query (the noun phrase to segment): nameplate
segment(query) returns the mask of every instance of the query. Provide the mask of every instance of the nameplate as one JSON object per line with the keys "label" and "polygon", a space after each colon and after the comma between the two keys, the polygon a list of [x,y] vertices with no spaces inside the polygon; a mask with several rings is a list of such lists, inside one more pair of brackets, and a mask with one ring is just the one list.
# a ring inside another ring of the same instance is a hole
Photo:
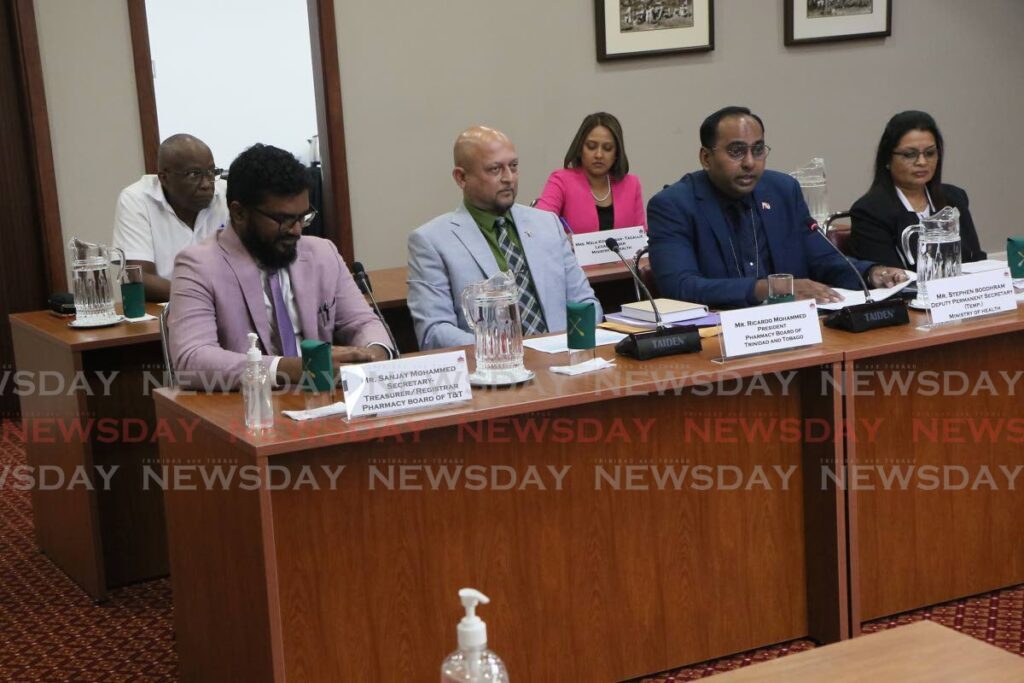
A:
{"label": "nameplate", "polygon": [[619,261],[618,255],[608,249],[606,242],[608,238],[613,238],[617,241],[623,256],[628,260],[632,260],[633,256],[642,248],[647,246],[648,241],[646,232],[642,226],[638,226],[578,234],[573,236],[574,251],[578,262],[580,266],[596,265]]}
{"label": "nameplate", "polygon": [[722,342],[723,357],[729,358],[801,347],[820,343],[822,339],[817,307],[813,299],[721,312]]}
{"label": "nameplate", "polygon": [[472,396],[468,375],[465,350],[367,364],[343,366],[340,370],[341,381],[348,418],[379,416],[438,407],[471,400]]}
{"label": "nameplate", "polygon": [[1017,305],[1009,270],[1004,268],[1001,269],[928,281],[927,294],[932,324],[940,324],[987,315],[1015,310]]}

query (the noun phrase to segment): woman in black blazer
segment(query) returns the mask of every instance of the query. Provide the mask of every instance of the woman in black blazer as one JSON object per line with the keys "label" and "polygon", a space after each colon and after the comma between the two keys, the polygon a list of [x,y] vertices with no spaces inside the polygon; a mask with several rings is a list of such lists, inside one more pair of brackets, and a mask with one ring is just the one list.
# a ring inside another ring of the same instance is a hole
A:
{"label": "woman in black blazer", "polygon": [[867,193],[855,202],[851,210],[851,250],[856,257],[890,266],[907,268],[909,263],[901,247],[901,235],[905,227],[918,223],[921,217],[931,215],[948,205],[959,209],[962,261],[967,262],[983,260],[988,257],[981,248],[969,209],[967,194],[961,188],[941,182],[944,142],[934,120],[927,112],[905,111],[892,117],[885,128],[877,149],[873,184]]}

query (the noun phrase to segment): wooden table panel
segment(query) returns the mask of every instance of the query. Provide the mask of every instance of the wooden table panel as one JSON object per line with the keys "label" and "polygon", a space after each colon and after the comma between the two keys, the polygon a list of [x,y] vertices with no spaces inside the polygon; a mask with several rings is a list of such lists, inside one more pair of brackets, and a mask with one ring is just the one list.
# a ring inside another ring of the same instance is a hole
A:
{"label": "wooden table panel", "polygon": [[[493,645],[523,680],[618,680],[763,644],[795,638],[807,633],[804,575],[802,486],[796,475],[790,491],[597,491],[595,461],[608,467],[676,463],[730,465],[749,473],[755,465],[799,468],[800,449],[746,444],[728,452],[713,444],[686,444],[678,413],[687,399],[636,397],[523,417],[595,421],[606,426],[617,420],[656,420],[641,457],[634,445],[475,443],[456,427],[424,432],[414,451],[406,444],[361,444],[287,458],[289,468],[348,463],[340,492],[280,491],[272,495],[287,672],[302,671],[304,680],[354,680],[361,674],[373,680],[428,680],[451,645],[460,610],[456,591],[465,584],[480,587],[494,600],[484,609]],[[562,491],[499,491],[431,490],[369,490],[369,469],[374,462],[389,463],[381,468],[435,464],[508,467],[522,478],[530,468],[569,467]],[[740,404],[785,418],[798,415],[798,402],[769,398],[751,407],[748,399],[701,399],[711,413],[735,414]],[[325,657],[322,633],[351,648]],[[402,661],[389,661],[387,651],[403,652]],[[586,656],[564,658],[566,651]]]}
{"label": "wooden table panel", "polygon": [[116,469],[109,490],[99,487],[97,494],[108,586],[115,586],[163,576],[168,573],[167,541],[162,491],[157,487],[147,487],[144,478],[144,467],[158,465],[159,451],[153,429],[156,425],[155,407],[151,395],[163,373],[160,342],[149,342],[129,346],[94,349],[83,354],[86,374],[103,373],[107,377],[118,373],[106,395],[101,386],[87,400],[87,419],[115,419],[121,426],[119,439],[94,438],[91,444],[94,465]]}
{"label": "wooden table panel", "polygon": [[[539,371],[537,382],[511,390],[476,391],[469,407],[348,424],[335,420],[279,424],[280,430],[258,437],[239,432],[240,397],[158,391],[158,414],[164,419],[202,417],[202,445],[163,443],[164,459],[240,457],[297,475],[306,467],[346,465],[337,490],[272,490],[262,516],[266,570],[223,557],[193,559],[213,542],[193,536],[245,527],[236,519],[198,528],[170,525],[177,630],[192,632],[180,653],[201,681],[247,668],[226,663],[220,632],[254,629],[275,644],[274,667],[278,680],[434,680],[441,659],[455,647],[453,632],[459,618],[458,588],[471,584],[490,594],[493,605],[483,608],[493,646],[524,680],[619,680],[823,630],[822,639],[841,637],[846,594],[838,571],[846,540],[836,533],[835,515],[843,510],[835,492],[809,497],[800,468],[838,455],[834,440],[822,448],[770,437],[745,440],[735,422],[740,419],[772,421],[835,414],[831,395],[820,396],[820,359],[833,359],[829,352],[810,351],[742,361],[727,367],[709,365],[711,351],[642,365],[622,358],[610,373],[566,378],[542,370],[564,359],[528,352],[528,364]],[[500,467],[521,476],[531,467],[570,467],[562,491],[514,490],[370,490],[370,468],[429,465]],[[747,477],[756,465],[790,472],[787,490],[761,490],[649,490],[596,489],[596,468],[702,465],[736,466]],[[553,419],[588,430],[652,419],[645,442],[588,443],[586,438],[521,440],[515,429]],[[247,586],[267,579],[266,620],[215,621],[203,612],[232,613],[222,599],[209,602],[218,582],[241,571]],[[188,495],[167,497],[171,520],[206,517]],[[732,423],[733,438],[702,435],[703,421]],[[299,406],[299,396],[277,396],[278,408]],[[809,588],[807,567],[827,574]],[[233,508],[218,502],[217,517]]]}
{"label": "wooden table panel", "polygon": [[[850,468],[883,468],[890,476],[899,467],[905,476],[908,467],[967,467],[973,474],[986,465],[999,477],[999,465],[1013,469],[1024,464],[1023,433],[1008,431],[1021,417],[1024,363],[1020,351],[1024,336],[1024,308],[1014,311],[930,329],[926,313],[910,312],[910,325],[857,335],[826,329],[822,347],[842,351],[845,362],[845,417],[857,438],[847,437],[846,450]],[[851,633],[859,634],[861,623],[877,617],[1024,582],[1024,538],[1016,527],[1024,509],[1024,499],[1003,480],[998,490],[926,490],[913,484],[904,490],[897,484],[886,489],[877,469],[859,485],[848,487]],[[942,385],[944,374],[957,384],[966,380],[972,387],[987,376],[1001,383],[995,396],[984,390],[974,395],[947,395]],[[998,437],[977,439],[970,432],[971,425],[980,426],[986,421],[1010,420]],[[950,426],[947,434],[928,432],[933,421]],[[999,378],[1002,371],[1020,380],[1011,387]]]}
{"label": "wooden table panel", "polygon": [[[854,633],[864,621],[1024,582],[1024,538],[1018,521],[1024,516],[1023,478],[1018,477],[1011,483],[1002,471],[1024,473],[1024,424],[1021,395],[1024,391],[1021,349],[1024,342],[1024,311],[930,329],[917,325],[881,330],[854,343],[829,332],[826,346],[846,342],[846,421],[857,427],[861,438],[847,441],[851,477],[867,471],[860,483],[851,478],[849,487],[851,616]],[[924,472],[926,479],[910,478],[906,486],[891,478],[888,486],[880,476]],[[998,435],[971,434],[987,426],[1002,429]],[[986,479],[974,486],[986,469],[994,475],[995,491]],[[962,491],[958,482],[965,473],[971,478]],[[953,485],[947,490],[940,478],[948,474]],[[923,323],[923,316],[915,314],[915,323]]]}
{"label": "wooden table panel", "polygon": [[[167,552],[161,491],[143,489],[141,479],[142,465],[158,461],[158,449],[154,440],[155,413],[150,394],[162,378],[162,354],[157,320],[84,330],[68,328],[68,318],[58,318],[43,310],[10,316],[18,371],[31,377],[37,388],[20,396],[28,464],[38,469],[60,468],[67,483],[78,470],[89,476],[92,490],[81,485],[32,490],[32,499],[38,547],[95,600],[105,600],[108,588],[167,574]],[[95,467],[116,468],[107,490]],[[39,384],[42,377],[57,378],[64,390],[53,391]],[[148,303],[147,312],[158,316],[160,307]]]}
{"label": "wooden table panel", "polygon": [[[34,486],[31,492],[35,537],[38,546],[59,568],[96,600],[105,598],[107,585],[103,557],[98,504],[95,493],[82,486],[53,488]],[[57,424],[72,424],[87,412],[86,397],[80,392],[45,395],[37,390],[20,395],[22,421],[27,464],[36,472],[51,468],[59,468],[64,482],[70,481],[77,469],[93,472],[93,456],[91,444],[82,440],[61,440]],[[18,371],[31,372],[36,379],[44,369],[62,378],[73,378],[81,369],[81,354],[69,353],[49,340],[26,333],[22,326],[12,323],[12,334]]]}
{"label": "wooden table panel", "polygon": [[176,545],[170,559],[179,678],[183,681],[244,681],[251,683],[273,680],[271,632],[268,626],[268,580],[265,568],[264,505],[260,491],[237,486],[206,488],[197,469],[200,464],[216,465],[241,476],[241,467],[254,467],[250,459],[232,451],[208,429],[183,430],[179,425],[175,432],[176,448],[161,448],[161,464],[168,469],[159,471],[167,513],[167,533]]}

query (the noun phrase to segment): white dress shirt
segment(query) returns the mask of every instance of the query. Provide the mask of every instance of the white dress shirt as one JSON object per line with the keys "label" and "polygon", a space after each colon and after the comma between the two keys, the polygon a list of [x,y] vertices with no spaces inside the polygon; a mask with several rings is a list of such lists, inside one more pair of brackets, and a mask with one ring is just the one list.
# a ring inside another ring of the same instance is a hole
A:
{"label": "white dress shirt", "polygon": [[176,255],[185,247],[201,241],[228,225],[229,217],[226,201],[226,180],[216,179],[214,186],[214,197],[209,206],[198,213],[193,230],[180,219],[165,198],[159,179],[156,175],[148,174],[120,192],[115,211],[113,239],[113,246],[123,249],[128,260],[148,261],[155,264],[157,275],[170,280]]}

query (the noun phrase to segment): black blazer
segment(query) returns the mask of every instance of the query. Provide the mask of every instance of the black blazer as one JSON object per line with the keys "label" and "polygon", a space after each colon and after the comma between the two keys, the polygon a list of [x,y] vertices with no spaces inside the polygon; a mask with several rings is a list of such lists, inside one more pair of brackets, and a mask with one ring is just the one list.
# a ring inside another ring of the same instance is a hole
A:
{"label": "black blazer", "polygon": [[[854,203],[851,209],[851,232],[850,249],[856,257],[894,267],[907,267],[900,242],[901,235],[904,228],[919,222],[917,215],[904,207],[892,186],[881,187],[873,186],[868,192]],[[981,248],[968,206],[968,198],[964,190],[953,185],[943,184],[941,188],[945,202],[938,210],[949,204],[960,211],[960,232],[963,263],[984,260],[988,256]]]}

